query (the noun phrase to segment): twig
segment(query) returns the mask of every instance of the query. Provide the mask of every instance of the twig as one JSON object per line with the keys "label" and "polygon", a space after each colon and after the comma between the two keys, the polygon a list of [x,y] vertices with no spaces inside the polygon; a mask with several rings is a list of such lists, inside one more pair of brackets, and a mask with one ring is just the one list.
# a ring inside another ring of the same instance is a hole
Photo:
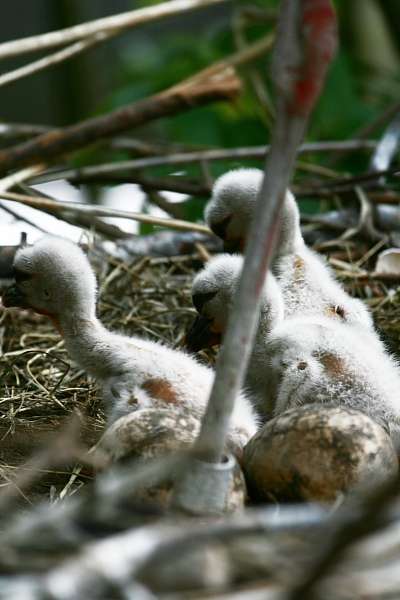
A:
{"label": "twig", "polygon": [[[196,446],[203,459],[209,462],[220,462],[223,455],[226,436],[235,398],[239,390],[250,354],[256,329],[260,300],[266,274],[272,255],[279,222],[281,204],[293,170],[297,150],[306,128],[308,117],[322,86],[326,71],[336,45],[336,24],[334,12],[329,0],[285,0],[282,5],[278,29],[274,69],[275,82],[279,92],[276,124],[273,131],[273,141],[265,166],[265,175],[257,201],[255,215],[249,235],[243,269],[224,340],[218,359],[215,380]],[[322,13],[325,19],[320,19]],[[263,200],[268,197],[268,203]]]}
{"label": "twig", "polygon": [[320,547],[312,568],[307,574],[304,581],[293,589],[286,600],[313,600],[318,597],[317,588],[319,583],[340,563],[347,549],[361,539],[377,530],[382,524],[384,512],[398,495],[398,481],[392,481],[376,490],[364,500],[362,510],[357,510],[348,515],[348,509],[343,511],[345,518],[339,513],[336,522],[332,524],[330,540],[323,551]]}
{"label": "twig", "polygon": [[200,224],[174,219],[166,219],[135,212],[125,211],[92,205],[87,205],[80,203],[49,200],[43,197],[35,197],[9,192],[3,192],[0,196],[5,199],[14,201],[40,209],[52,209],[56,212],[69,212],[80,215],[103,216],[130,219],[141,222],[184,231],[195,231],[212,235],[208,227]]}
{"label": "twig", "polygon": [[231,69],[220,70],[214,77],[207,81],[199,80],[199,75],[188,79],[165,91],[143,100],[127,105],[108,114],[86,120],[65,128],[53,130],[34,139],[5,150],[0,151],[0,175],[13,168],[17,168],[44,161],[49,162],[60,156],[90,145],[99,140],[107,138],[127,129],[132,128],[162,117],[169,116],[218,100],[227,100],[236,97],[241,88],[240,82]]}
{"label": "twig", "polygon": [[[190,78],[190,85],[206,81],[210,78],[217,76],[222,72],[223,73],[226,69],[233,68],[249,63],[257,59],[271,49],[274,41],[274,34],[269,34],[245,48],[240,50],[205,68],[195,75]],[[182,84],[178,84],[179,88]]]}
{"label": "twig", "polygon": [[[249,83],[252,88],[259,105],[261,118],[268,124],[268,123],[274,115],[274,108],[266,86],[259,71],[254,67],[251,64],[243,75],[243,76],[248,79]],[[245,33],[245,27],[247,20],[246,6],[245,8],[239,9],[233,21],[233,33],[235,44],[238,49],[243,50],[248,45]],[[261,12],[261,17],[264,16]]]}
{"label": "twig", "polygon": [[[15,548],[12,536],[8,535],[7,544],[3,543],[3,573],[11,571],[4,583],[8,587],[19,575],[21,560],[25,568],[22,572],[22,576],[27,572],[31,573],[36,597],[65,597],[66,580],[69,589],[73,589],[76,598],[85,597],[87,590],[94,586],[98,598],[142,598],[134,586],[136,577],[152,590],[156,576],[151,575],[159,570],[169,569],[172,581],[176,580],[173,568],[186,553],[190,559],[184,563],[189,571],[198,565],[207,569],[203,561],[193,564],[192,551],[207,550],[217,542],[226,550],[230,541],[246,542],[246,538],[256,537],[261,541],[267,532],[276,535],[292,529],[299,533],[317,529],[327,518],[327,513],[315,507],[299,507],[283,508],[280,515],[276,516],[274,509],[254,510],[221,523],[194,523],[188,520],[138,523],[141,516],[140,507],[133,506],[127,516],[134,525],[129,529],[115,518],[112,494],[88,497],[86,506],[78,500],[63,507],[56,506],[47,511],[31,511],[29,522],[25,516],[22,536],[29,537],[30,543],[26,552],[21,552],[17,527]],[[43,574],[43,564],[52,551],[57,553],[58,565],[53,563]],[[234,560],[229,570],[233,577],[240,576],[240,561]],[[35,533],[46,531],[46,545],[35,544]],[[15,597],[6,586],[7,598]],[[193,583],[197,589],[199,579],[196,575]],[[172,598],[188,597],[179,593]],[[189,580],[184,574],[185,584]],[[24,597],[32,597],[25,592]],[[268,574],[268,561],[265,569]],[[123,517],[129,512],[125,509]]]}
{"label": "twig", "polygon": [[[77,215],[67,211],[61,212],[48,207],[47,208],[41,207],[40,210],[58,219],[68,223],[74,226],[98,232],[110,240],[118,240],[131,238],[133,235],[122,230],[117,226],[92,216],[88,215]],[[24,184],[19,184],[18,188],[25,194],[39,199],[43,198],[57,202],[53,197],[48,194],[30,187]],[[4,205],[1,206],[5,209]]]}
{"label": "twig", "polygon": [[123,30],[156,20],[223,2],[224,0],[171,0],[163,3],[107,17],[76,25],[65,29],[7,42],[0,44],[0,60],[4,58],[41,50],[66,44],[91,36],[100,32],[104,33],[118,29]]}
{"label": "twig", "polygon": [[347,240],[356,235],[363,235],[368,239],[375,242],[384,239],[388,239],[387,235],[380,232],[375,228],[374,219],[375,208],[364,191],[360,186],[355,186],[355,192],[360,203],[360,212],[357,225],[346,230],[341,237],[342,239]]}
{"label": "twig", "polygon": [[184,212],[180,203],[174,203],[170,202],[161,194],[156,191],[144,188],[144,192],[145,190],[149,201],[159,208],[164,211],[172,217],[178,219],[182,219]]}
{"label": "twig", "polygon": [[82,447],[78,441],[78,436],[80,425],[77,414],[74,414],[67,422],[63,428],[59,431],[55,437],[51,438],[43,449],[28,460],[23,469],[19,469],[17,478],[13,483],[13,487],[8,487],[0,491],[0,507],[2,515],[4,514],[15,497],[16,489],[20,490],[26,489],[32,485],[41,475],[41,471],[52,465],[55,465],[70,461],[77,458],[82,459],[84,452]]}
{"label": "twig", "polygon": [[323,509],[313,505],[294,505],[283,508],[277,513],[275,508],[265,507],[259,509],[255,508],[246,511],[245,513],[215,524],[208,524],[207,528],[196,524],[188,531],[183,531],[181,536],[160,543],[153,553],[146,559],[156,565],[191,550],[192,548],[215,540],[224,541],[244,536],[259,535],[267,533],[274,533],[288,530],[292,532],[308,530],[329,523],[329,513]]}
{"label": "twig", "polygon": [[[396,100],[381,114],[366,125],[360,128],[356,131],[354,135],[359,139],[366,139],[373,132],[395,116],[400,110],[400,102]],[[344,149],[331,159],[331,164],[333,165],[339,161],[348,151]]]}
{"label": "twig", "polygon": [[40,160],[52,161],[59,156],[89,145],[99,140],[158,118],[175,114],[212,101],[233,99],[240,91],[242,86],[233,69],[237,66],[252,61],[270,49],[273,39],[272,35],[268,35],[242,51],[237,52],[210,66],[165,91],[97,118],[90,119],[63,129],[54,130],[35,139],[0,152],[0,174],[10,169],[35,163]]}
{"label": "twig", "polygon": [[29,137],[39,135],[53,129],[49,126],[15,123],[4,123],[3,121],[0,125],[0,139],[11,139]]}
{"label": "twig", "polygon": [[[238,148],[201,150],[194,147],[181,147],[177,144],[164,145],[162,144],[150,144],[149,142],[137,139],[119,137],[111,140],[110,144],[111,148],[121,150],[126,150],[149,156],[165,155],[170,156],[178,153],[188,155],[192,152],[199,152],[204,153],[203,159],[214,159],[213,155],[208,156],[207,152],[216,153],[226,153],[220,158],[264,158],[266,152],[270,146],[255,146]],[[339,152],[345,149],[349,151],[368,150],[374,149],[377,145],[377,141],[370,139],[352,139],[343,141],[335,140],[331,141],[307,142],[301,145],[298,151],[300,154],[310,152]],[[1,134],[1,124],[0,126],[0,136]],[[22,125],[20,127],[30,127]]]}
{"label": "twig", "polygon": [[77,42],[55,53],[28,64],[9,72],[0,75],[0,86],[3,86],[38,72],[67,60],[102,41],[110,38],[118,32],[114,31],[106,33],[104,32],[99,32],[88,38]]}
{"label": "twig", "polygon": [[44,165],[35,165],[35,166],[27,168],[12,174],[0,180],[0,193],[4,192],[11,188],[15,185],[23,182],[27,180],[38,173],[44,170]]}
{"label": "twig", "polygon": [[200,259],[205,263],[209,261],[211,257],[211,255],[207,249],[202,243],[198,242],[199,243],[195,243],[195,247],[199,254]]}
{"label": "twig", "polygon": [[385,124],[385,123],[393,118],[400,110],[400,101],[396,100],[385,109],[383,113],[379,115],[371,122],[367,125],[358,130],[356,135],[361,138],[365,138],[378,128]]}
{"label": "twig", "polygon": [[[371,157],[370,164],[370,170],[374,173],[378,171],[388,170],[398,149],[400,140],[400,114],[397,114],[385,130]],[[355,227],[345,232],[342,237],[346,239],[357,234],[364,234],[366,238],[375,241],[389,238],[375,228],[375,221],[377,217],[377,213],[376,208],[370,198],[360,186],[356,185],[354,189],[360,202],[361,208],[358,223]],[[380,177],[376,183],[382,187],[385,182],[385,177]]]}
{"label": "twig", "polygon": [[313,194],[318,193],[332,193],[352,190],[355,186],[379,180],[383,176],[390,175],[394,176],[400,174],[400,166],[373,172],[364,173],[354,176],[337,180],[330,182],[326,182],[322,185],[319,184],[315,185],[310,185],[307,189],[303,187],[303,193]]}
{"label": "twig", "polygon": [[45,234],[49,234],[49,231],[40,226],[30,219],[26,215],[22,215],[12,209],[11,207],[4,205],[4,203],[0,202],[0,209],[8,213],[18,221],[20,221],[24,222],[32,227]]}
{"label": "twig", "polygon": [[208,196],[211,192],[212,186],[180,177],[151,177],[134,172],[128,175],[98,175],[82,176],[82,174],[68,178],[68,182],[78,185],[92,183],[107,185],[127,183],[138,184],[145,190],[168,191],[197,196]]}
{"label": "twig", "polygon": [[[381,171],[389,168],[398,150],[400,142],[400,111],[389,124],[385,130],[371,158],[370,165],[370,171]],[[384,178],[380,181],[381,185],[385,182]]]}
{"label": "twig", "polygon": [[109,147],[114,150],[125,150],[143,157],[147,156],[168,155],[175,152],[179,152],[193,150],[197,148],[177,143],[168,144],[164,142],[154,142],[131,137],[116,137],[109,141]]}
{"label": "twig", "polygon": [[[53,170],[31,179],[31,183],[39,183],[51,181],[63,178],[73,181],[88,177],[99,177],[111,175],[121,172],[167,165],[186,164],[207,160],[208,161],[250,159],[258,158],[263,160],[270,149],[270,145],[264,146],[253,146],[230,149],[214,149],[191,152],[183,152],[132,160],[122,161],[93,166],[84,167],[76,169],[65,169]],[[321,152],[336,152],[344,150],[355,151],[363,149],[368,150],[375,148],[376,142],[372,140],[347,140],[343,141],[311,142],[302,144],[298,150],[298,154]],[[129,149],[127,140],[124,144],[124,149]]]}
{"label": "twig", "polygon": [[[29,520],[25,520],[25,515],[21,518],[25,521],[26,533],[34,538],[45,528],[49,535],[47,551],[55,547],[60,552],[70,553],[75,551],[88,540],[88,524],[107,525],[107,530],[119,529],[121,525],[118,520],[124,518],[123,529],[127,528],[135,524],[136,518],[133,508],[136,504],[137,509],[140,505],[135,500],[135,491],[144,487],[157,484],[169,479],[172,473],[179,471],[187,460],[186,454],[182,453],[154,459],[143,463],[131,460],[128,466],[115,466],[97,477],[93,487],[75,501],[66,505],[66,511],[61,505],[57,505],[46,511],[40,510],[40,506],[33,509]],[[76,440],[76,436],[65,446],[68,439],[64,433],[61,439],[54,440],[53,445],[34,456],[27,464],[18,481],[30,485],[42,467],[52,463],[52,450],[58,450],[56,461],[61,462],[75,458],[89,465],[101,467],[102,457],[87,451],[77,454],[81,449],[70,443]],[[2,528],[2,547],[13,547],[14,537],[18,538],[18,530],[12,521]],[[9,491],[4,491],[0,496],[3,517],[7,514],[4,509],[13,510],[9,505],[11,496]],[[60,528],[61,519],[65,529],[74,529],[75,545],[71,547],[71,539],[66,539]],[[71,446],[76,449],[74,453],[70,451]],[[4,564],[0,556],[0,565]],[[22,520],[17,516],[15,521]],[[96,535],[96,529],[92,532]],[[20,548],[23,554],[24,548]],[[12,557],[11,562],[16,559]]]}

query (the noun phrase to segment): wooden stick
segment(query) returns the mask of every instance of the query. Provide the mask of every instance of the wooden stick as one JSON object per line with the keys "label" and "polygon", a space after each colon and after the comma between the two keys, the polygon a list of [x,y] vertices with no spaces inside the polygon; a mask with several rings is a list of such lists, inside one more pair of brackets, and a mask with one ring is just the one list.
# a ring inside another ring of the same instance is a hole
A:
{"label": "wooden stick", "polygon": [[35,166],[27,168],[12,174],[0,180],[0,193],[5,192],[16,184],[21,183],[27,180],[33,176],[44,170],[44,165],[35,165]]}
{"label": "wooden stick", "polygon": [[[63,169],[53,170],[31,179],[31,183],[41,183],[65,178],[72,181],[87,177],[100,177],[113,175],[119,172],[131,171],[165,165],[188,164],[205,160],[210,161],[230,160],[263,159],[270,150],[270,145],[242,147],[230,149],[213,149],[190,152],[182,152],[136,159],[83,167],[76,169]],[[332,152],[366,150],[374,149],[377,143],[373,140],[346,140],[342,141],[306,142],[299,147],[298,154],[321,152]],[[128,140],[120,148],[129,150]]]}
{"label": "wooden stick", "polygon": [[140,125],[151,120],[176,113],[215,100],[230,99],[238,94],[241,88],[240,80],[236,76],[233,68],[253,60],[270,49],[273,41],[273,35],[269,34],[246,48],[200,71],[196,74],[163,92],[150,98],[122,108],[102,117],[94,118],[66,128],[52,131],[33,140],[0,152],[0,174],[8,169],[27,165],[43,159],[48,161],[68,152],[88,145],[102,138],[108,137],[129,128]]}
{"label": "wooden stick", "polygon": [[385,511],[399,495],[398,484],[396,480],[374,489],[361,503],[349,518],[343,519],[349,509],[344,509],[337,514],[336,523],[332,523],[331,535],[325,535],[324,545],[319,547],[316,553],[314,563],[302,582],[293,588],[286,600],[316,600],[320,597],[317,591],[318,585],[322,580],[342,562],[347,549],[382,527],[385,519]]}
{"label": "wooden stick", "polygon": [[100,32],[84,40],[80,40],[69,46],[57,52],[11,71],[0,75],[0,87],[41,71],[45,69],[58,64],[73,57],[100,42],[110,38],[114,33]]}
{"label": "wooden stick", "polygon": [[55,201],[42,197],[39,198],[21,194],[9,192],[2,192],[0,197],[5,199],[15,201],[38,209],[45,208],[49,208],[54,210],[54,212],[69,212],[94,216],[102,216],[129,219],[141,222],[184,231],[194,231],[212,235],[212,232],[204,225],[198,224],[176,219],[168,219],[130,211],[125,211],[92,205],[88,205],[80,203],[59,201]]}
{"label": "wooden stick", "polygon": [[34,139],[7,149],[0,152],[0,175],[5,173],[10,169],[18,168],[39,162],[49,162],[62,155],[92,144],[100,139],[104,139],[127,129],[139,126],[159,118],[176,114],[213,101],[231,99],[237,96],[241,89],[241,84],[231,68],[222,70],[211,79],[206,81],[199,80],[197,76],[184,81],[179,85],[146,99],[125,106],[106,115],[95,117],[62,129],[55,129]]}
{"label": "wooden stick", "polygon": [[155,5],[79,24],[65,29],[11,41],[0,44],[0,60],[5,58],[58,46],[68,44],[77,40],[102,32],[108,32],[119,29],[120,31],[177,14],[179,14],[227,1],[225,0],[169,0],[169,1]]}

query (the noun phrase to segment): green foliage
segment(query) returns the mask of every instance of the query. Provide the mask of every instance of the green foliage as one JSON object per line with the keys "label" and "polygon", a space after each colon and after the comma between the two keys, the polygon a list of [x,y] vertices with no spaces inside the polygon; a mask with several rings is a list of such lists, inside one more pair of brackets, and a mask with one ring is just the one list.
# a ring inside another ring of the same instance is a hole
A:
{"label": "green foliage", "polygon": [[[128,48],[124,51],[115,67],[116,83],[108,98],[98,107],[100,111],[110,110],[132,101],[147,97],[174,84],[236,51],[233,18],[220,19],[211,23],[199,13],[199,23],[194,25],[192,16],[187,31],[184,30],[185,16],[177,20],[172,27],[157,27],[146,34],[135,32]],[[343,0],[336,0],[340,21],[340,50],[331,68],[323,94],[313,115],[307,140],[350,139],[363,127],[375,119],[398,94],[400,85],[379,88],[379,74],[375,73],[373,79],[370,67],[362,63],[354,48],[354,20],[348,19],[348,3]],[[249,84],[250,69],[256,69],[261,84],[269,92],[273,88],[270,78],[270,57],[264,57],[251,66],[247,65],[238,70],[245,83],[243,95],[233,103],[216,103],[155,122],[135,134],[151,140],[183,145],[194,148],[251,146],[269,142],[270,132],[267,125],[272,121],[271,113],[265,118],[265,108],[260,105],[253,85]],[[241,34],[250,42],[266,34],[273,26],[268,19],[255,22],[250,19]],[[367,157],[349,155],[336,167],[355,172],[367,165]],[[251,6],[268,10],[268,15],[279,6],[278,0],[258,0],[248,4],[238,0],[234,4],[236,10]],[[185,202],[185,217],[192,219],[200,218],[203,204],[198,198]],[[251,165],[251,161],[222,161],[211,164],[213,177],[234,166]],[[312,162],[329,165],[329,157],[321,154],[312,158]],[[182,170],[189,175],[199,175],[198,166],[187,166]],[[161,168],[151,171],[154,175],[172,173],[170,168]],[[144,0],[138,4],[145,6],[154,4],[153,0]],[[315,203],[309,202],[308,210],[316,210]],[[362,23],[357,26],[357,36],[362,32]]]}
{"label": "green foliage", "polygon": [[338,54],[330,70],[322,96],[312,118],[310,132],[310,139],[345,139],[352,136],[357,130],[377,116],[380,107],[371,105],[362,95],[358,86],[359,82],[355,76],[356,66],[344,48]]}
{"label": "green foliage", "polygon": [[[188,77],[234,51],[231,32],[218,30],[198,37],[189,42],[188,36],[178,33],[171,37],[163,37],[152,39],[142,39],[129,49],[121,61],[117,88],[109,97],[102,109],[111,109],[158,92]],[[181,114],[151,126],[153,135],[175,142],[196,146],[235,146],[239,144],[253,144],[264,143],[267,135],[264,128],[260,124],[260,119],[252,95],[247,91],[235,104],[217,103]]]}

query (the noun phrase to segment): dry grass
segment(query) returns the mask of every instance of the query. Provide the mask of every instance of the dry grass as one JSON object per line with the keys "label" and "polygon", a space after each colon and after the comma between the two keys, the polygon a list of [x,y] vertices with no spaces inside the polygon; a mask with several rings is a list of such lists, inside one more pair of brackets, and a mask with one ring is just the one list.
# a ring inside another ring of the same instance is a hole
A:
{"label": "dry grass", "polygon": [[[39,496],[55,500],[74,493],[93,475],[90,468],[82,467],[77,459],[78,453],[72,453],[70,462],[63,457],[62,466],[24,464],[39,448],[51,447],[50,432],[60,431],[73,413],[79,413],[79,436],[84,448],[89,448],[99,439],[105,423],[101,400],[93,382],[69,360],[60,337],[49,320],[28,311],[9,310],[0,314],[0,326],[3,336],[0,364],[0,487],[12,488],[15,495],[24,505]],[[191,305],[190,290],[194,273],[202,266],[200,255],[183,256],[174,258],[140,258],[128,264],[116,260],[93,248],[90,257],[97,271],[99,282],[99,316],[110,329],[151,338],[175,347],[181,347],[186,329],[193,319],[194,311]],[[373,255],[363,261],[363,252],[357,247],[358,262],[353,261],[350,246],[344,262],[343,251],[330,250],[330,259],[349,291],[370,304],[376,320],[393,351],[400,355],[400,297],[391,291],[396,285],[359,275],[372,268]],[[26,471],[34,468],[38,471],[24,490],[20,484],[26,477]]]}

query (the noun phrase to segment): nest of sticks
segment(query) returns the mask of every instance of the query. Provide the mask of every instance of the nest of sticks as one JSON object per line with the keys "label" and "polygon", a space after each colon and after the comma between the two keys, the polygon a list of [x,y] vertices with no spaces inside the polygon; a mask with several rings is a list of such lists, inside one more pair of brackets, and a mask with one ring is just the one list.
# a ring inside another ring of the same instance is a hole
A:
{"label": "nest of sticks", "polygon": [[[143,482],[155,475],[150,470],[172,468],[161,459],[145,468],[132,465],[95,476],[90,451],[104,432],[105,420],[101,398],[95,384],[69,359],[59,335],[49,320],[30,311],[8,310],[1,314],[2,353],[0,359],[0,487],[0,527],[5,530],[6,548],[1,567],[14,575],[5,580],[4,597],[28,590],[34,599],[35,589],[47,590],[52,577],[72,576],[78,599],[96,581],[96,598],[119,598],[128,583],[118,582],[116,591],[112,564],[108,567],[98,558],[111,552],[133,573],[130,585],[139,599],[150,590],[154,593],[170,593],[172,598],[186,598],[189,590],[199,598],[213,590],[234,591],[254,589],[255,582],[265,582],[268,598],[276,600],[283,588],[291,588],[293,572],[300,581],[304,572],[310,573],[304,585],[312,587],[316,572],[320,578],[329,565],[339,563],[342,550],[362,533],[364,521],[373,525],[380,499],[359,513],[340,513],[340,521],[329,524],[329,514],[305,503],[303,518],[300,508],[271,505],[260,509],[248,508],[242,517],[209,523],[205,531],[195,520],[164,513],[154,506],[133,504],[131,490],[137,478]],[[143,336],[178,348],[183,346],[185,334],[195,315],[191,300],[191,283],[207,254],[201,246],[193,254],[171,257],[137,256],[128,261],[115,258],[105,251],[101,242],[94,240],[88,251],[99,281],[98,313],[104,324],[111,329],[127,334]],[[381,244],[369,247],[365,242],[352,240],[348,243],[329,244],[325,255],[351,295],[361,298],[371,307],[377,325],[395,354],[400,355],[400,298],[395,277],[379,277],[373,270]],[[346,562],[336,576],[327,579],[323,589],[333,598],[345,598],[348,590],[370,589],[370,572],[362,550],[354,561]],[[125,550],[126,546],[139,548],[144,534],[158,538],[155,548],[141,555],[139,563]],[[319,565],[321,540],[327,541],[326,565]],[[200,355],[201,360],[213,364],[216,355],[211,351]],[[375,555],[376,549],[367,538],[366,553]],[[398,565],[396,558],[389,568],[397,573]],[[293,591],[291,598],[309,597]],[[382,550],[378,539],[377,562]],[[344,595],[334,592],[340,585]],[[389,590],[399,589],[395,581]],[[108,493],[111,480],[114,492]],[[53,510],[42,509],[51,504]]]}
{"label": "nest of sticks", "polygon": [[[48,319],[28,311],[10,310],[1,314],[2,354],[0,360],[0,486],[15,486],[17,499],[23,504],[31,502],[39,496],[45,499],[61,498],[74,493],[92,477],[90,470],[78,468],[75,461],[63,469],[43,468],[38,481],[28,490],[18,489],[19,470],[29,468],[26,460],[45,444],[51,432],[58,431],[73,413],[79,422],[79,441],[86,450],[95,444],[103,432],[105,421],[101,399],[94,383],[68,357],[59,334]],[[98,313],[102,321],[108,328],[130,335],[138,335],[176,347],[183,346],[185,333],[194,316],[190,293],[193,277],[202,265],[203,255],[199,253],[173,257],[138,257],[126,262],[106,254],[99,243],[92,243],[88,254],[96,269],[99,285]],[[394,353],[400,355],[400,298],[395,281],[382,280],[368,273],[374,262],[373,252],[359,244],[347,244],[345,262],[343,248],[330,250],[327,257],[350,293],[362,299],[370,305],[377,325]],[[202,354],[202,360],[213,363],[213,352]],[[355,261],[352,254],[356,249],[359,258]]]}

